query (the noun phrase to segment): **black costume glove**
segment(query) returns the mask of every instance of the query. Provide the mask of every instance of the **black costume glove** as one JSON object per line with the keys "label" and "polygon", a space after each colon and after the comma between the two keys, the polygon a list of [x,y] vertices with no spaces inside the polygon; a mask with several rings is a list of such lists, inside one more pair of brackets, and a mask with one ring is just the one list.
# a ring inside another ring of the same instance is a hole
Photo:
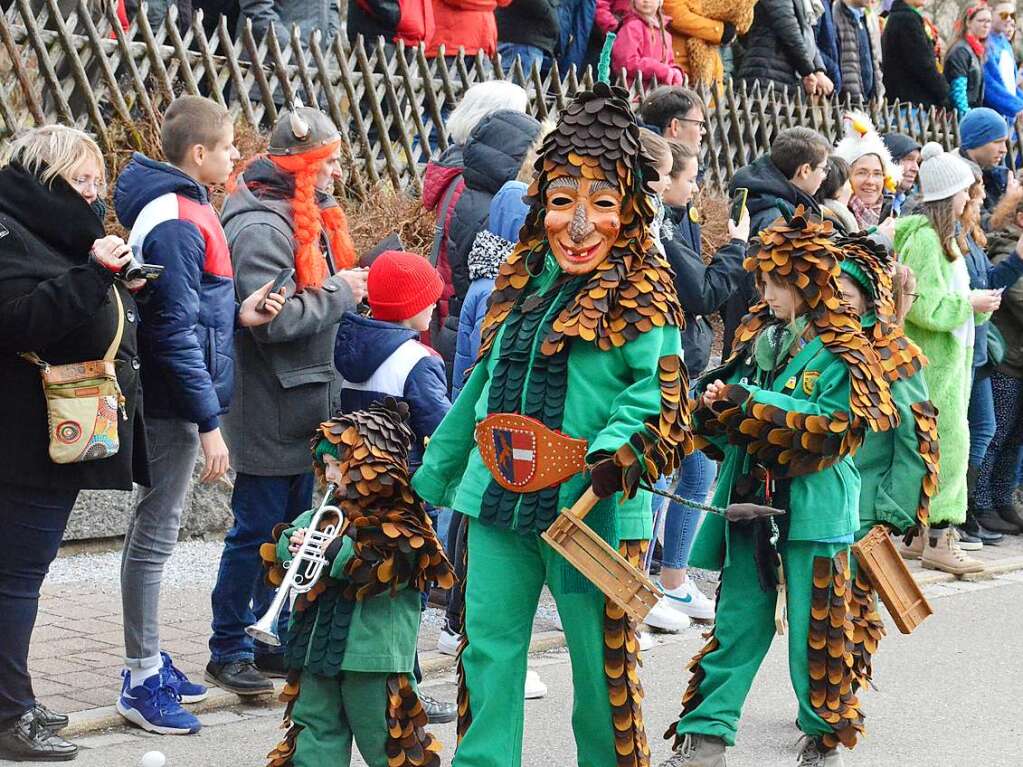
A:
{"label": "black costume glove", "polygon": [[593,491],[598,497],[603,499],[623,490],[622,471],[621,467],[617,466],[612,458],[607,458],[594,465],[591,470],[591,483]]}
{"label": "black costume glove", "polygon": [[338,535],[329,543],[324,551],[324,558],[326,559],[328,568],[332,567],[334,562],[344,543],[344,535]]}
{"label": "black costume glove", "polygon": [[725,21],[723,24],[723,33],[719,44],[723,46],[730,44],[736,37],[736,26],[730,22]]}

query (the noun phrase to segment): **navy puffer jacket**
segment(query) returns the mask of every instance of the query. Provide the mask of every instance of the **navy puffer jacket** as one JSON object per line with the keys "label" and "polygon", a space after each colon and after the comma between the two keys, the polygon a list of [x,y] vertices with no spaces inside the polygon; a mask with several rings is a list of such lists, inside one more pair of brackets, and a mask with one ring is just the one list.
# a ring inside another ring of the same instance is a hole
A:
{"label": "navy puffer jacket", "polygon": [[455,207],[449,228],[447,251],[451,267],[455,294],[450,303],[450,315],[457,318],[470,284],[467,259],[477,233],[486,227],[492,198],[506,182],[516,177],[525,157],[540,131],[540,123],[530,115],[510,110],[503,110],[484,117],[473,130],[465,147],[463,176],[466,186]]}
{"label": "navy puffer jacket", "polygon": [[164,266],[164,273],[139,296],[142,319],[138,333],[146,416],[183,419],[197,423],[201,433],[218,428],[218,417],[227,409],[233,388],[234,369],[233,342],[236,309],[232,265],[226,239],[205,187],[174,167],[136,154],[117,180],[114,202],[118,219],[130,231],[129,244],[141,246],[141,261]]}

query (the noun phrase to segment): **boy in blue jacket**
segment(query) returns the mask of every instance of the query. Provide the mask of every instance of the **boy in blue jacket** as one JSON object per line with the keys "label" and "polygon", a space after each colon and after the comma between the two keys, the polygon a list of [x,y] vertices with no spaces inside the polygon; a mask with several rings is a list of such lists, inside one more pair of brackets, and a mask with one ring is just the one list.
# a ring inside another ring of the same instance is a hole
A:
{"label": "boy in blue jacket", "polygon": [[139,322],[139,357],[130,363],[140,371],[145,401],[146,429],[152,486],[139,488],[124,541],[121,576],[126,662],[117,709],[126,720],[148,731],[163,734],[195,733],[201,727],[198,719],[179,705],[204,700],[207,688],[189,681],[159,647],[159,592],[164,563],[173,550],[200,445],[205,459],[204,482],[219,480],[229,468],[229,454],[217,420],[227,409],[233,386],[233,335],[236,327],[262,325],[273,319],[283,305],[283,295],[267,296],[271,283],[264,284],[240,304],[236,303],[231,259],[219,217],[210,202],[207,185],[225,183],[240,155],[234,145],[233,123],[226,108],[199,96],[184,96],[175,100],[165,112],[160,139],[166,164],[136,153],[117,179],[114,201],[119,222],[130,230],[129,241],[139,261],[164,267],[159,279],[145,287],[139,302],[141,317],[127,311],[125,322]]}

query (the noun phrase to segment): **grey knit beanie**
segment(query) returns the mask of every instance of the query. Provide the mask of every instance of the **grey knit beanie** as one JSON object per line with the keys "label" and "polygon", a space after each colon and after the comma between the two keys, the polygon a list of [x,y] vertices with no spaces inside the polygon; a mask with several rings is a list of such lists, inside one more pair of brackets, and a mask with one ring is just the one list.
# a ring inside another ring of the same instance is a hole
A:
{"label": "grey knit beanie", "polygon": [[919,174],[919,183],[924,203],[949,199],[959,192],[967,189],[974,184],[974,173],[963,159],[951,153],[946,153],[940,145],[931,141],[922,148]]}

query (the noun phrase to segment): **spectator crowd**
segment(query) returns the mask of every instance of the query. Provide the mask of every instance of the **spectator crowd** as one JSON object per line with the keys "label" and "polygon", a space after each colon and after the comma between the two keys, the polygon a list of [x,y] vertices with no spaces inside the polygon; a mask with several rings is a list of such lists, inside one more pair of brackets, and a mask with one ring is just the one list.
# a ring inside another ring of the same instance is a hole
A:
{"label": "spectator crowd", "polygon": [[[284,650],[253,639],[244,630],[264,614],[275,593],[263,578],[259,547],[316,502],[309,439],[323,421],[391,397],[408,405],[412,472],[477,358],[488,298],[530,212],[526,196],[549,125],[528,115],[526,92],[508,81],[484,81],[469,88],[446,119],[451,144],[425,168],[421,205],[436,214],[436,235],[427,253],[408,253],[395,237],[377,252],[357,253],[335,193],[345,180],[339,127],[314,106],[282,111],[263,155],[240,158],[227,109],[199,96],[181,96],[165,111],[161,161],[137,153],[117,176],[111,200],[128,241],[103,232],[107,182],[101,150],[84,132],[59,126],[35,127],[7,146],[0,171],[0,368],[15,401],[0,479],[0,514],[17,542],[0,565],[0,609],[8,626],[0,657],[0,758],[74,759],[77,747],[57,734],[68,718],[49,709],[33,695],[27,659],[41,586],[81,489],[136,489],[120,568],[126,662],[117,710],[130,723],[154,733],[195,733],[201,724],[186,706],[206,697],[206,686],[183,675],[160,645],[159,599],[163,567],[174,548],[195,463],[202,456],[205,483],[233,476],[232,513],[214,590],[206,681],[243,696],[267,694],[286,672]],[[425,44],[429,56],[482,52],[541,66],[592,63],[605,33],[615,32],[612,66],[657,86],[637,105],[642,151],[658,174],[649,187],[656,213],[651,244],[670,265],[685,321],[680,340],[691,381],[717,366],[715,315],[723,324],[722,360],[728,360],[741,322],[766,288],[743,265],[757,234],[800,209],[831,223],[836,238],[862,233],[898,260],[891,276],[904,333],[927,357],[920,383],[937,412],[940,467],[926,521],[913,508],[889,526],[904,538],[901,555],[959,577],[984,569],[970,553],[1023,532],[1023,229],[1023,188],[1005,158],[1023,102],[1013,45],[1016,28],[1014,3],[965,8],[947,45],[918,0],[894,0],[887,9],[870,0],[719,2],[711,0],[526,0],[402,2],[350,0],[346,34]],[[880,134],[865,113],[849,112],[836,145],[808,127],[789,128],[729,181],[748,213],[728,222],[726,243],[705,252],[698,205],[707,106],[689,85],[720,83],[727,77],[850,97],[952,109],[959,115],[960,146],[950,152],[899,133]],[[714,621],[716,606],[689,575],[689,554],[703,515],[685,502],[705,503],[720,466],[697,450],[659,485],[673,500],[653,504],[658,544],[650,566],[662,595],[645,622],[654,631],[677,632],[693,621]],[[54,422],[55,406],[38,377],[83,364],[115,394],[96,398],[96,429]],[[242,1],[233,9],[210,3],[255,28],[341,30],[336,4]],[[426,508],[459,578],[465,576],[466,520],[457,510]],[[464,606],[456,589],[433,594],[447,607],[438,649],[454,655],[462,641]],[[456,704],[420,696],[430,721],[451,721]],[[544,696],[544,682],[531,672],[523,696]],[[210,185],[229,190],[221,211],[210,204]],[[148,20],[160,24],[168,4],[152,2]],[[287,644],[287,610],[278,628]]]}

